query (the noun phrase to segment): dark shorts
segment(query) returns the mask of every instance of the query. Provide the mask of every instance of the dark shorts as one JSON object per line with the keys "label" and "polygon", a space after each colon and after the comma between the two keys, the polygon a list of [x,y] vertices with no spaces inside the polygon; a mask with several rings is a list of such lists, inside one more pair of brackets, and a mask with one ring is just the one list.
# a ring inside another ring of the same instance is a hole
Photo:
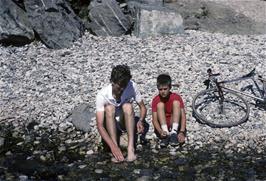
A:
{"label": "dark shorts", "polygon": [[[134,138],[134,146],[136,149],[136,145],[138,141],[138,138],[140,139],[140,143],[143,144],[145,144],[146,140],[145,135],[146,137],[146,135],[149,130],[149,125],[144,119],[144,132],[138,137],[137,128],[137,122],[139,121],[139,117],[137,116],[135,116],[134,119],[135,123]],[[117,140],[118,138],[117,142],[119,143],[119,138],[120,140],[121,135],[127,132],[125,126],[120,124],[120,122],[118,121],[116,121],[117,133]],[[105,149],[109,150],[110,152],[110,148],[107,145],[103,139],[102,140],[104,148]]]}
{"label": "dark shorts", "polygon": [[[120,122],[118,121],[116,121],[116,125],[118,133],[118,135],[120,135],[127,132],[127,131],[124,125],[120,124]],[[149,125],[144,119],[144,133],[142,134],[146,135],[146,134],[149,130]],[[134,131],[137,135],[137,124],[139,120],[139,117],[137,116],[134,117],[135,125],[135,129]]]}

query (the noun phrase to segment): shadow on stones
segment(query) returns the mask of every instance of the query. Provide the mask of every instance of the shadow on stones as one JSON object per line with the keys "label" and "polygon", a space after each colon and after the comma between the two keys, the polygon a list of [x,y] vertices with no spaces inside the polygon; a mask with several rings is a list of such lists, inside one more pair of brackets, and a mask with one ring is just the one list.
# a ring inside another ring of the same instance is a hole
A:
{"label": "shadow on stones", "polygon": [[[176,149],[174,154],[170,154],[170,148],[162,148],[164,149],[155,148],[158,152],[154,152],[150,144],[143,145],[142,149],[137,151],[138,159],[132,163],[124,162],[119,164],[111,163],[110,156],[106,151],[101,150],[91,155],[85,155],[80,150],[80,145],[88,143],[74,143],[68,146],[66,144],[66,149],[61,151],[57,148],[64,143],[59,141],[61,136],[55,132],[47,132],[40,141],[40,145],[36,146],[33,142],[34,138],[38,136],[31,133],[32,139],[24,142],[20,135],[16,135],[11,128],[5,135],[5,142],[4,149],[1,150],[0,159],[0,180],[18,180],[21,175],[25,176],[30,180],[85,180],[89,178],[92,180],[135,180],[139,179],[152,180],[176,180],[177,177],[181,180],[193,180],[197,179],[210,180],[216,179],[225,180],[229,178],[236,180],[255,180],[253,179],[265,180],[266,176],[265,172],[266,168],[266,146],[260,152],[255,148],[244,147],[241,150],[236,146],[225,148],[226,139],[211,145],[205,145],[196,149],[195,144],[187,143],[182,147]],[[126,149],[122,152],[126,155]],[[47,159],[42,159],[43,155]]]}

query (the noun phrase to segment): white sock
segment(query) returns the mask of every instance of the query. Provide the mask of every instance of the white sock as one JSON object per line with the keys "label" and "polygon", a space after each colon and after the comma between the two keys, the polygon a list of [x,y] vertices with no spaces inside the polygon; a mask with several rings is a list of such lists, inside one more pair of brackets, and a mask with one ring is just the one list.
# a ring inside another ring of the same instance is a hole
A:
{"label": "white sock", "polygon": [[178,123],[173,123],[171,133],[177,133],[178,127]]}
{"label": "white sock", "polygon": [[169,133],[168,128],[166,124],[162,124],[164,125],[161,125],[161,127],[163,131],[167,132],[168,135]]}

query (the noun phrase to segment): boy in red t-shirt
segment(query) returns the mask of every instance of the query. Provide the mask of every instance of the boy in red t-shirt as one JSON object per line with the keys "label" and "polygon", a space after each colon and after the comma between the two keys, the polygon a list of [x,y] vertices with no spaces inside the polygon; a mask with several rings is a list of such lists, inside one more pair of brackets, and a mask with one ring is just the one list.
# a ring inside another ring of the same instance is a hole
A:
{"label": "boy in red t-shirt", "polygon": [[177,94],[170,91],[172,86],[171,78],[168,74],[162,74],[157,77],[157,87],[160,95],[155,96],[152,101],[152,121],[156,135],[161,139],[160,146],[167,146],[170,141],[170,145],[175,146],[179,144],[183,144],[185,142],[186,130],[186,118],[183,100],[182,100],[181,96]]}

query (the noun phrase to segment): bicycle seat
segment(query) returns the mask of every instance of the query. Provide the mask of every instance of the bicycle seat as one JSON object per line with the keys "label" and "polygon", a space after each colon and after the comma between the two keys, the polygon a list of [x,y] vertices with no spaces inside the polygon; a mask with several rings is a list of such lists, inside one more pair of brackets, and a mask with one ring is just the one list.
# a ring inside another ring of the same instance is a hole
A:
{"label": "bicycle seat", "polygon": [[255,74],[255,67],[252,71],[247,74],[241,77],[243,78],[247,78],[255,76],[256,72]]}
{"label": "bicycle seat", "polygon": [[209,68],[207,71],[208,75],[213,77],[221,75],[219,74],[221,73],[217,73],[213,74],[212,72],[212,69]]}
{"label": "bicycle seat", "polygon": [[211,76],[219,76],[220,74],[221,73],[217,73],[215,74],[211,74]]}

